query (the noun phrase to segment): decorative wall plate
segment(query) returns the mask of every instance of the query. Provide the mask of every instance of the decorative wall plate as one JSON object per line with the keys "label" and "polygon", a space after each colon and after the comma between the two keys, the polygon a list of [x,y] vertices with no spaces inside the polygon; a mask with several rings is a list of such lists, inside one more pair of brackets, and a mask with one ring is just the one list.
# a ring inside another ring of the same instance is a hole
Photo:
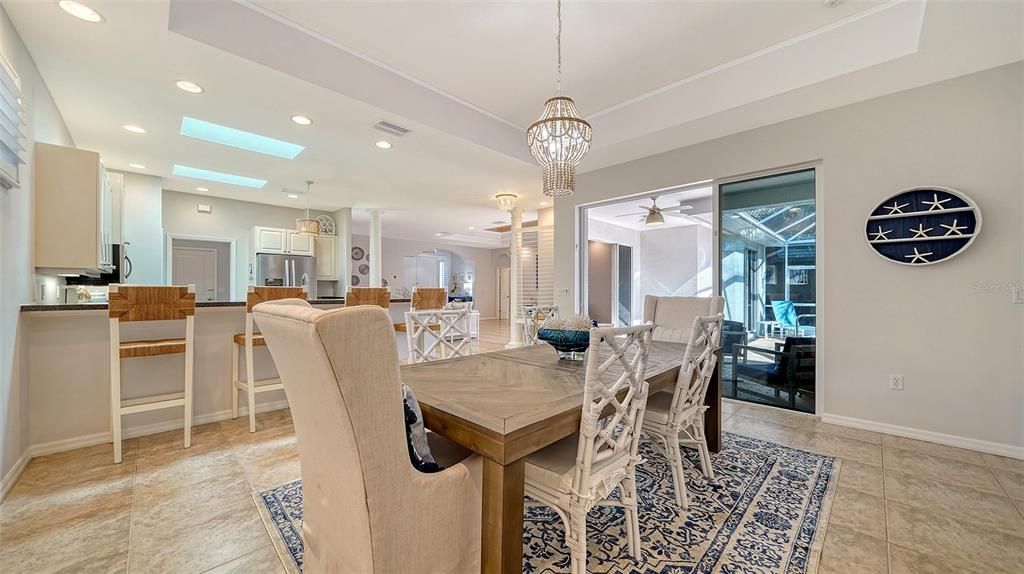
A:
{"label": "decorative wall plate", "polygon": [[360,247],[356,246],[351,249],[351,256],[354,261],[359,261],[363,259],[365,255],[364,250]]}
{"label": "decorative wall plate", "polygon": [[975,203],[969,197],[954,189],[937,186],[927,186],[905,190],[885,200],[869,214],[865,230],[867,242],[877,254],[890,261],[913,266],[933,264],[950,258],[964,251],[974,240],[980,232],[982,220],[980,211]]}
{"label": "decorative wall plate", "polygon": [[364,275],[368,275],[370,269],[368,264],[364,263],[363,263],[359,265],[357,270],[359,274]]}
{"label": "decorative wall plate", "polygon": [[359,286],[361,281],[358,275],[352,275],[351,278],[351,286]]}

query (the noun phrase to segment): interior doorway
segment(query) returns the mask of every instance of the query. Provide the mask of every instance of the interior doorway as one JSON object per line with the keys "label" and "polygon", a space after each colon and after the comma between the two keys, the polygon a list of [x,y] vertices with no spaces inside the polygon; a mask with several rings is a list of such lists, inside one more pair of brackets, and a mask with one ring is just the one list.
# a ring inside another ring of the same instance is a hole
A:
{"label": "interior doorway", "polygon": [[497,270],[498,297],[497,298],[498,308],[497,313],[499,320],[506,320],[510,319],[511,289],[510,267],[499,267]]}
{"label": "interior doorway", "polygon": [[227,240],[200,239],[170,236],[168,248],[168,274],[169,282],[174,285],[194,284],[196,288],[196,300],[200,302],[207,301],[228,301],[232,300],[233,282],[232,274],[234,254],[234,242]]}

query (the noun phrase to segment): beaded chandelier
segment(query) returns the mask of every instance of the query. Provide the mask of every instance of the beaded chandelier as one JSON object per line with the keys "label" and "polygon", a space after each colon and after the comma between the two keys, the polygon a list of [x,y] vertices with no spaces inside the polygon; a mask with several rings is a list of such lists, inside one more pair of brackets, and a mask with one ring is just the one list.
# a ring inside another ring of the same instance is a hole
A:
{"label": "beaded chandelier", "polygon": [[553,197],[561,197],[571,195],[575,187],[575,168],[589,151],[592,132],[590,124],[582,119],[573,100],[560,94],[561,80],[561,0],[557,0],[557,78],[556,96],[547,100],[542,117],[527,129],[527,143],[533,156],[543,168],[543,194]]}

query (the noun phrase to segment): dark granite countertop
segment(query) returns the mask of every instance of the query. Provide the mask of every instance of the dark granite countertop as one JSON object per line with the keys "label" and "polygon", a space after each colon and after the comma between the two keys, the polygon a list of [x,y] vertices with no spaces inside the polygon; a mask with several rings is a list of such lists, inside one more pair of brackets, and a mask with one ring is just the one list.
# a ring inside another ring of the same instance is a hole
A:
{"label": "dark granite countertop", "polygon": [[[105,303],[89,303],[71,304],[49,303],[21,304],[20,312],[58,311],[106,310],[109,306]],[[242,301],[208,301],[206,302],[197,302],[196,307],[200,309],[205,308],[232,307],[245,307],[246,303]],[[344,305],[344,298],[323,298],[310,300],[311,305]],[[391,299],[391,303],[408,303],[412,299],[405,298]]]}

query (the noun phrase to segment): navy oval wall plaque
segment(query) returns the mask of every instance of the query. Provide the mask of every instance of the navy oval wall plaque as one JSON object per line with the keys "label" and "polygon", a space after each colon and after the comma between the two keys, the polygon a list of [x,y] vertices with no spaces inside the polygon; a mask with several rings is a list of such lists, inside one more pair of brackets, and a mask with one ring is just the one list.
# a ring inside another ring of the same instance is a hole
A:
{"label": "navy oval wall plaque", "polygon": [[981,214],[975,203],[968,197],[953,189],[935,186],[905,190],[883,201],[869,216],[865,230],[868,243],[876,252],[887,260],[906,265],[927,265],[946,260],[965,250],[979,234],[982,221]]}

